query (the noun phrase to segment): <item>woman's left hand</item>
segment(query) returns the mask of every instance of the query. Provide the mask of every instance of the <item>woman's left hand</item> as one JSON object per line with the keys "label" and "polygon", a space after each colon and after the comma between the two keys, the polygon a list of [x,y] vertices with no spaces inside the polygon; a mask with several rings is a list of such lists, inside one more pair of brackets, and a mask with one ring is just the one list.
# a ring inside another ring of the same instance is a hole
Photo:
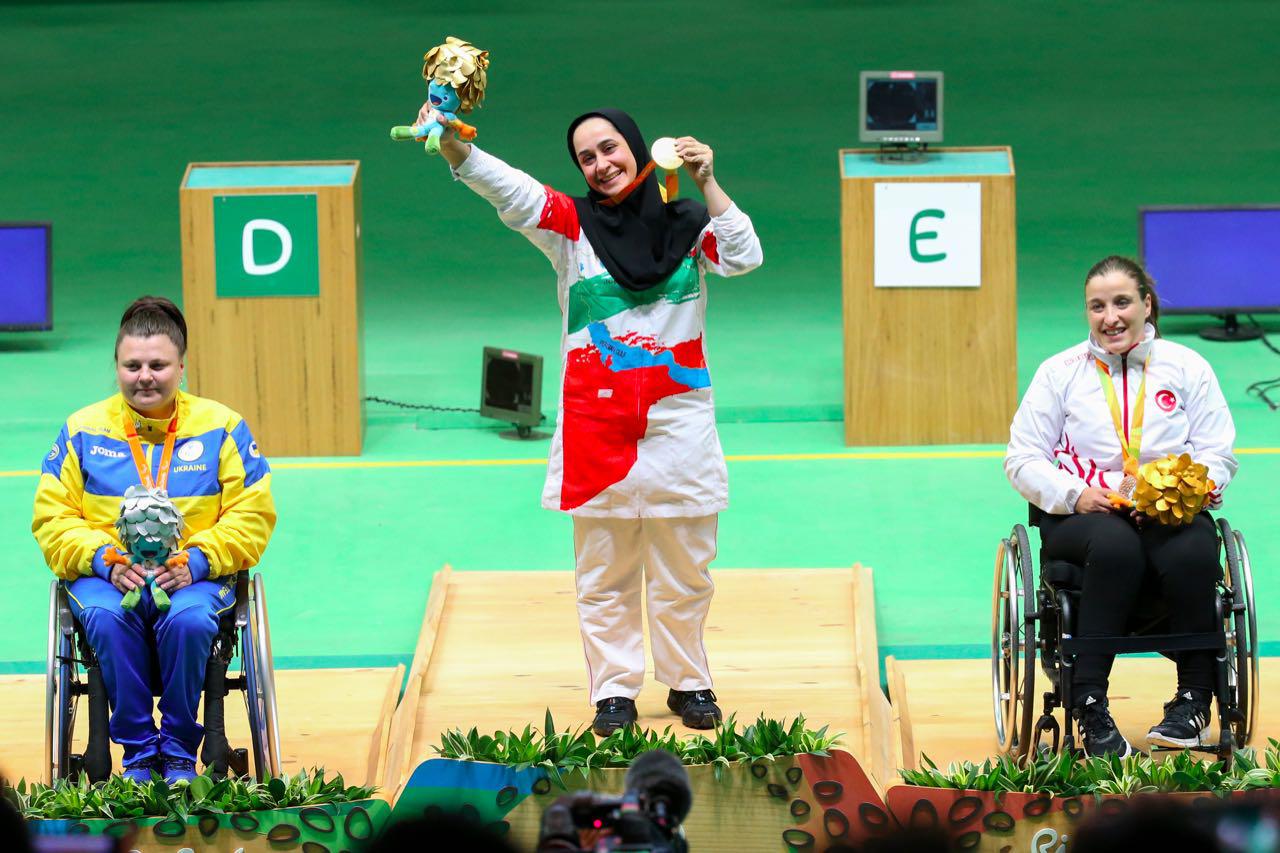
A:
{"label": "woman's left hand", "polygon": [[713,177],[713,166],[714,152],[709,146],[700,142],[692,137],[686,136],[675,139],[675,149],[677,154],[684,162],[685,168],[700,189]]}
{"label": "woman's left hand", "polygon": [[[191,585],[193,581],[190,569],[185,559],[181,560],[172,557],[166,563],[164,570],[155,576],[155,583],[167,592],[171,593]],[[186,557],[186,552],[179,552],[181,556]]]}

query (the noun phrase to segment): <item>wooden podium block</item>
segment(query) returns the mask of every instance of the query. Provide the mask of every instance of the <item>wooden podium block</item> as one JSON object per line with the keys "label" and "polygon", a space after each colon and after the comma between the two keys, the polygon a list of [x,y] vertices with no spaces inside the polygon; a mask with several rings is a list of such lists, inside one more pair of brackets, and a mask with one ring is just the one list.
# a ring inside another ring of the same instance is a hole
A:
{"label": "wooden podium block", "polygon": [[358,455],[362,449],[359,164],[355,161],[189,164],[180,188],[184,310],[189,330],[187,376],[192,392],[225,403],[245,416],[263,452],[273,456]]}
{"label": "wooden podium block", "polygon": [[875,151],[845,150],[840,151],[845,385],[845,441],[847,445],[922,445],[1005,442],[1016,405],[1016,245],[1014,167],[1009,147],[930,150],[923,161],[881,163]]}

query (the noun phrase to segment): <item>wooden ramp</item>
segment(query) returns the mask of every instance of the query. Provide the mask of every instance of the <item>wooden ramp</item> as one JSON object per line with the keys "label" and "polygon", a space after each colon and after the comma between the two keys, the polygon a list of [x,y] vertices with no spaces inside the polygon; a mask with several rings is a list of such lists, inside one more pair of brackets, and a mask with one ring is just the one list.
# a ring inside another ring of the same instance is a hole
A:
{"label": "wooden ramp", "polygon": [[[909,719],[908,724],[916,755],[923,753],[940,766],[959,760],[979,761],[996,754],[991,691],[990,659],[897,661],[895,666],[902,678]],[[1145,734],[1161,717],[1163,703],[1171,699],[1175,685],[1175,664],[1163,658],[1121,657],[1116,661],[1111,678],[1110,708],[1119,728],[1134,746],[1145,750]],[[1280,705],[1268,701],[1280,687],[1280,660],[1263,658],[1260,662],[1262,698],[1252,745],[1261,749],[1270,737],[1280,737]],[[1047,678],[1037,669],[1036,690],[1039,698],[1048,686]],[[1042,709],[1042,698],[1037,699],[1036,716]]]}
{"label": "wooden ramp", "polygon": [[[588,704],[587,675],[578,628],[573,572],[452,572],[446,567],[435,576],[407,689],[392,723],[382,782],[388,793],[399,790],[418,763],[433,757],[442,732],[457,728],[489,732],[541,725],[548,708],[559,727],[589,727],[595,709]],[[745,725],[760,715],[788,719],[803,713],[811,727],[846,733],[842,744],[861,759],[874,779],[892,778],[891,708],[879,685],[870,569],[856,567],[842,570],[715,570],[716,589],[705,638],[720,706]],[[665,706],[667,688],[649,677],[637,702],[641,726],[693,734]]]}
{"label": "wooden ramp", "polygon": [[[397,695],[401,683],[395,669],[276,670],[283,767],[289,774],[304,768],[324,767],[329,775],[341,772],[348,784],[363,784],[368,777],[367,758],[387,692],[393,685]],[[13,779],[42,780],[45,701],[45,675],[0,676],[0,774]],[[233,746],[248,746],[248,723],[241,692],[233,692],[226,701],[227,732]],[[87,703],[82,698],[77,723],[77,749],[82,750],[87,731]],[[119,768],[120,750],[112,745],[115,766]]]}

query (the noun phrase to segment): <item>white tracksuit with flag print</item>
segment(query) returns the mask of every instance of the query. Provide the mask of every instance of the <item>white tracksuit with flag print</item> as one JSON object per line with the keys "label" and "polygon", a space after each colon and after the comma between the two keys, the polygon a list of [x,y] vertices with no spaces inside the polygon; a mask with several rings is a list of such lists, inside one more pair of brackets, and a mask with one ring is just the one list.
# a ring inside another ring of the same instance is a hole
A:
{"label": "white tracksuit with flag print", "polygon": [[579,605],[594,701],[611,696],[634,697],[642,684],[644,667],[640,623],[640,566],[645,568],[657,678],[677,690],[710,687],[700,635],[713,588],[706,567],[715,552],[715,515],[727,506],[727,474],[715,424],[712,388],[705,347],[706,271],[729,277],[747,272],[762,264],[762,251],[750,219],[735,206],[709,221],[685,260],[665,282],[642,292],[629,291],[614,281],[581,230],[572,199],[474,146],[454,174],[494,206],[505,224],[524,235],[548,257],[556,272],[562,319],[561,392],[542,505],[574,515]]}
{"label": "white tracksuit with flag print", "polygon": [[1147,371],[1139,463],[1145,463],[1172,454],[1188,453],[1194,461],[1205,465],[1216,487],[1210,496],[1209,509],[1221,506],[1221,494],[1238,469],[1233,450],[1236,430],[1214,372],[1204,358],[1186,346],[1155,336],[1155,328],[1148,323],[1143,341],[1125,355],[1111,355],[1090,339],[1045,360],[1038,369],[1014,417],[1004,468],[1011,483],[1022,496],[1049,514],[1072,514],[1080,494],[1089,486],[1115,492],[1124,477],[1122,451],[1096,365],[1100,360],[1107,369],[1121,409],[1122,429],[1131,430],[1145,363]]}

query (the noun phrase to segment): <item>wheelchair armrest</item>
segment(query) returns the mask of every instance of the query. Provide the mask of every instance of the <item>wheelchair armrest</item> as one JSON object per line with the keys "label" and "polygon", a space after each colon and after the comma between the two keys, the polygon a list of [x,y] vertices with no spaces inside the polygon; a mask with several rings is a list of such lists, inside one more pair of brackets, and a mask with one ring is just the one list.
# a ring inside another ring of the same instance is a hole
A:
{"label": "wheelchair armrest", "polygon": [[76,621],[67,601],[65,589],[58,597],[57,613],[58,629],[61,634],[69,637],[74,636]]}
{"label": "wheelchair armrest", "polygon": [[235,625],[237,629],[245,627],[249,621],[249,570],[243,570],[237,573],[235,585]]}

